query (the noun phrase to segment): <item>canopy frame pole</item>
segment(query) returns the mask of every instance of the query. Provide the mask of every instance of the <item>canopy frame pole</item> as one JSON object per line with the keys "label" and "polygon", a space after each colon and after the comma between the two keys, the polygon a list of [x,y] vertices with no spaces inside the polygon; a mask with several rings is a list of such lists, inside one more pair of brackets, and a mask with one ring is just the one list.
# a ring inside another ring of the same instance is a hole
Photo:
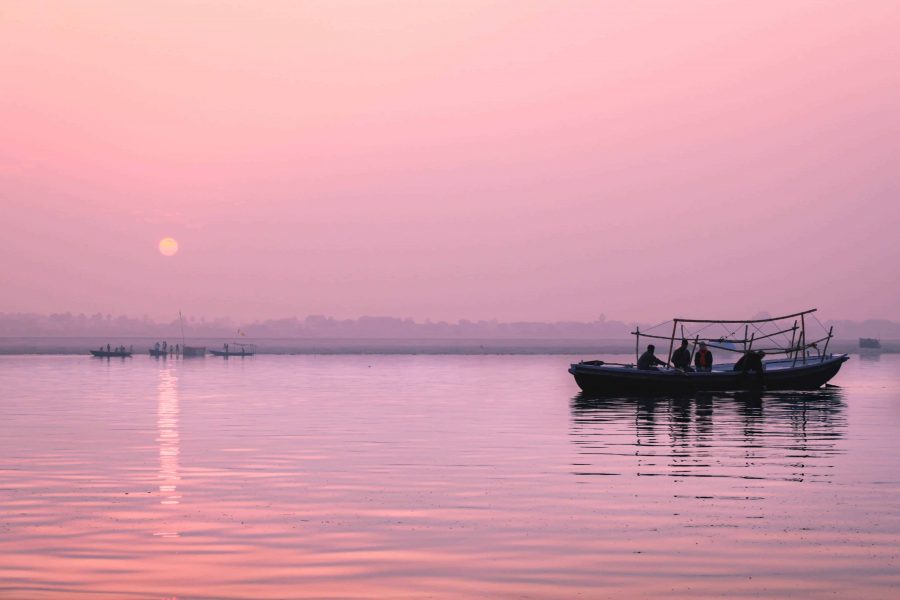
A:
{"label": "canopy frame pole", "polygon": [[[700,338],[701,340],[709,342],[717,343],[721,340],[727,341],[736,344],[744,344],[750,340],[739,339],[726,339],[720,336],[715,338],[711,337]],[[754,338],[758,342],[763,339],[771,338],[792,331],[792,327],[787,329],[778,331],[757,337]],[[644,333],[641,333],[641,336],[653,339],[668,340],[671,338],[663,335],[656,335]],[[731,348],[730,351],[735,352],[741,352],[742,350],[738,348]],[[631,332],[633,336],[636,332]]]}
{"label": "canopy frame pole", "polygon": [[819,362],[824,362],[826,358],[827,354],[827,350],[830,340],[832,336],[833,329],[833,325],[830,326],[828,334],[822,354],[821,361]]}
{"label": "canopy frame pole", "polygon": [[798,336],[797,346],[793,346],[793,358],[791,366],[792,368],[796,366],[796,364],[801,346],[801,339],[803,338]]}
{"label": "canopy frame pole", "polygon": [[753,343],[754,339],[755,333],[756,332],[752,333],[749,341],[749,345],[748,346],[745,342],[745,353],[750,351],[752,348]]}
{"label": "canopy frame pole", "polygon": [[791,329],[792,333],[791,342],[790,347],[792,350],[791,354],[796,355],[796,351],[794,350],[795,346],[795,338],[797,330],[798,325],[797,324],[797,320],[795,319],[793,326]]}
{"label": "canopy frame pole", "polygon": [[689,366],[693,363],[694,359],[695,352],[699,341],[699,335],[698,333],[695,337],[692,348],[689,361]]}
{"label": "canopy frame pole", "polygon": [[[744,350],[745,352],[749,350],[749,348],[747,344],[747,339],[749,325],[745,323],[745,333],[743,337],[743,342]],[[751,338],[750,344],[752,347],[752,340]]]}
{"label": "canopy frame pole", "polygon": [[813,313],[818,310],[814,308],[802,312],[775,317],[771,317],[763,319],[723,320],[707,320],[699,319],[677,318],[677,321],[685,323],[698,323],[721,324],[757,323],[769,322],[785,320],[795,317]]}
{"label": "canopy frame pole", "polygon": [[636,345],[635,349],[636,361],[638,361],[640,357],[639,349],[640,343],[640,335],[641,337],[639,326],[636,326],[635,337],[636,335]]}
{"label": "canopy frame pole", "polygon": [[802,340],[804,346],[803,355],[803,364],[806,365],[807,361],[807,351],[805,347],[806,343],[805,319],[805,315],[801,315],[801,320],[802,330],[801,334]]}
{"label": "canopy frame pole", "polygon": [[674,348],[674,343],[675,335],[677,331],[678,319],[673,320],[673,325],[672,334],[670,340],[670,346],[667,357],[666,366],[668,368],[670,364],[672,352]]}

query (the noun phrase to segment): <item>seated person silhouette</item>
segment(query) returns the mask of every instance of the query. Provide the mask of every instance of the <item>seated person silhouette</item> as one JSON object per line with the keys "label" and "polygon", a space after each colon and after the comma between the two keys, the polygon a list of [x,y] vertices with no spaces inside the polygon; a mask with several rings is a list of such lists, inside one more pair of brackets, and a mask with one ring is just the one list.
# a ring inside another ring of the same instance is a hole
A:
{"label": "seated person silhouette", "polygon": [[656,370],[656,365],[665,365],[666,363],[658,358],[654,355],[655,350],[655,346],[651,344],[647,346],[647,350],[639,358],[637,362],[637,368],[645,370]]}
{"label": "seated person silhouette", "polygon": [[711,371],[713,364],[713,357],[711,352],[709,351],[705,342],[700,342],[699,347],[694,359],[696,370],[699,372],[707,372]]}
{"label": "seated person silhouette", "polygon": [[672,365],[676,368],[685,371],[691,371],[693,370],[690,365],[691,359],[691,354],[688,348],[688,342],[686,339],[682,339],[681,346],[672,353],[671,360]]}
{"label": "seated person silhouette", "polygon": [[759,385],[763,385],[764,379],[764,366],[762,360],[765,355],[763,351],[748,351],[734,364],[734,371],[740,371],[745,374],[752,372],[756,374],[757,381]]}

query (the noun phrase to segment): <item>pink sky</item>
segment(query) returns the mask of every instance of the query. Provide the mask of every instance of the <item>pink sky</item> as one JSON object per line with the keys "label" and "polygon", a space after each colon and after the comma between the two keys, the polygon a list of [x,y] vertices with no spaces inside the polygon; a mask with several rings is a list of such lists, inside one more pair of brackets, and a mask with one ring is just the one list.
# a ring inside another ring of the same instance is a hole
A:
{"label": "pink sky", "polygon": [[[425,319],[592,320],[604,312],[609,319],[653,321],[677,316],[738,317],[819,307],[824,318],[899,318],[900,134],[900,13],[895,2],[364,2],[5,2],[0,10],[0,205],[5,226],[0,311],[122,313],[169,319],[179,312],[246,319],[315,314],[351,317],[367,314]],[[177,238],[181,251],[168,259],[156,245],[166,235]]]}

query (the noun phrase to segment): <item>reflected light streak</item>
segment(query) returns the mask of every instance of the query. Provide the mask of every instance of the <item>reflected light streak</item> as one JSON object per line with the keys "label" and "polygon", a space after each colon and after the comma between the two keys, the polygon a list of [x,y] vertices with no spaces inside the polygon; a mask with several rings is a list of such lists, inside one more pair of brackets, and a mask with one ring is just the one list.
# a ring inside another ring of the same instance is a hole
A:
{"label": "reflected light streak", "polygon": [[[161,504],[168,505],[177,505],[181,497],[177,489],[179,477],[179,410],[177,390],[177,378],[170,369],[160,370],[160,377],[158,393],[158,414],[157,425],[158,429],[157,440],[159,451],[159,490],[162,497]],[[166,536],[177,536],[177,533],[166,532]]]}

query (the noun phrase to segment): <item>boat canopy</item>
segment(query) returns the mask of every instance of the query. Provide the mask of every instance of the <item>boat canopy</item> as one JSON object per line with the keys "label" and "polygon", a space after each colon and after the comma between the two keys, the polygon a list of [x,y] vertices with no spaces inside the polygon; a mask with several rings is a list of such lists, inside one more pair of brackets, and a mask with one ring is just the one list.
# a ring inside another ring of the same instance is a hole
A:
{"label": "boat canopy", "polygon": [[[719,320],[675,318],[642,330],[638,326],[632,333],[636,338],[636,356],[640,355],[641,337],[669,341],[668,358],[672,355],[676,339],[685,339],[692,343],[691,358],[700,342],[704,342],[710,348],[742,354],[751,351],[761,351],[769,355],[783,354],[795,364],[800,360],[804,365],[810,358],[824,360],[829,342],[833,333],[833,326],[827,329],[814,315],[816,308],[778,317],[767,317],[751,319]],[[810,351],[815,351],[815,357],[810,357]]]}

